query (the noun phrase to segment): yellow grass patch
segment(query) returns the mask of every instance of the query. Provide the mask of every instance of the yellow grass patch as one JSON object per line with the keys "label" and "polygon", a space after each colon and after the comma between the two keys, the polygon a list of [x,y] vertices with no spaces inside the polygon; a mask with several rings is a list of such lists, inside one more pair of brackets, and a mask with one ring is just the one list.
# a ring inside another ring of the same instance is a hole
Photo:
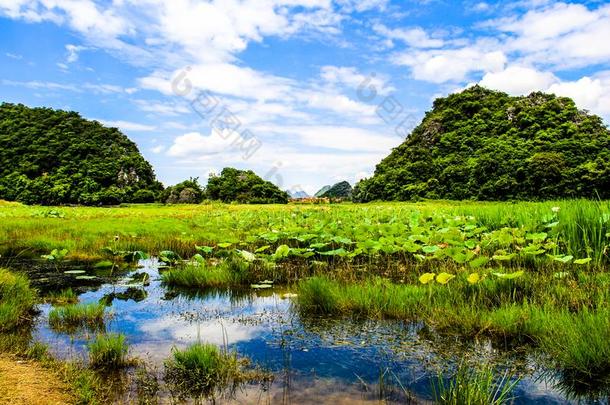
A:
{"label": "yellow grass patch", "polygon": [[44,368],[35,362],[27,361],[22,361],[6,356],[0,356],[0,404],[22,405],[42,405],[69,404],[75,402],[69,393],[67,385],[60,380],[52,371]]}

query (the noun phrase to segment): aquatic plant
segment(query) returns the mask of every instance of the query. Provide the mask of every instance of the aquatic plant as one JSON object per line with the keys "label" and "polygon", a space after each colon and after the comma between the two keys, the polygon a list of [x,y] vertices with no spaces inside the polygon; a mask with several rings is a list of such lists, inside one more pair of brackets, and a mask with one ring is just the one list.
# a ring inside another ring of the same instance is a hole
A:
{"label": "aquatic plant", "polygon": [[436,381],[432,381],[432,391],[435,404],[452,405],[500,405],[509,403],[513,400],[511,394],[519,380],[511,377],[509,373],[505,373],[499,378],[495,377],[495,372],[493,368],[487,365],[481,366],[474,368],[462,362],[454,373],[448,380],[444,375],[440,374]]}
{"label": "aquatic plant", "polygon": [[12,273],[5,269],[0,269],[0,332],[9,332],[31,321],[30,313],[32,313],[36,299],[36,292],[30,288],[29,282],[25,276]]}
{"label": "aquatic plant", "polygon": [[68,249],[53,249],[50,253],[45,255],[41,255],[41,258],[53,263],[57,272],[59,272],[59,266],[60,264],[65,258],[68,253]]}
{"label": "aquatic plant", "polygon": [[181,399],[191,398],[198,400],[213,398],[218,394],[225,390],[233,391],[244,378],[238,358],[236,353],[230,353],[225,349],[221,350],[217,346],[210,344],[197,343],[182,350],[174,348],[171,356],[165,363],[165,381],[173,395]]}
{"label": "aquatic plant", "polygon": [[78,296],[71,288],[67,288],[58,292],[50,292],[44,297],[44,301],[50,303],[54,305],[69,305],[78,303]]}
{"label": "aquatic plant", "polygon": [[549,322],[549,332],[540,337],[540,346],[543,351],[548,354],[559,369],[572,375],[573,380],[588,381],[593,377],[606,376],[610,374],[610,345],[608,341],[610,334],[610,311],[606,309],[595,312],[585,309],[576,314],[571,314],[567,312],[557,313]]}
{"label": "aquatic plant", "polygon": [[127,359],[128,347],[125,336],[121,334],[106,334],[104,335],[99,335],[93,340],[88,343],[89,357],[89,363],[92,368],[103,369],[108,370],[122,368],[129,364]]}
{"label": "aquatic plant", "polygon": [[54,308],[50,311],[48,317],[50,326],[54,329],[61,331],[72,331],[81,328],[85,328],[93,330],[98,330],[104,327],[105,313],[105,306],[100,303],[85,303],[83,304],[70,305]]}

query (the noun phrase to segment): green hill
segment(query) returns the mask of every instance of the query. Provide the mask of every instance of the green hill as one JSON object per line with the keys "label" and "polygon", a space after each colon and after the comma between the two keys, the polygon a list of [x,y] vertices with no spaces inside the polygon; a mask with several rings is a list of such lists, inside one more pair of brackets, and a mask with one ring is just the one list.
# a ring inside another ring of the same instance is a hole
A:
{"label": "green hill", "polygon": [[83,119],[78,113],[44,108],[29,108],[23,105],[2,103],[0,109],[0,199],[23,202],[29,204],[83,204],[90,205],[153,201],[162,187],[156,180],[151,166],[141,155],[136,145],[117,129],[104,127],[100,122]]}
{"label": "green hill", "polygon": [[610,198],[610,132],[599,117],[578,109],[571,99],[537,92],[525,97],[512,97],[506,94],[474,86],[462,92],[435,100],[432,110],[426,114],[421,124],[415,128],[408,138],[377,166],[373,177],[359,182],[354,191],[354,199],[358,201],[385,200],[406,200],[425,198],[496,200],[519,199],[546,199],[579,197]]}
{"label": "green hill", "polygon": [[323,197],[324,194],[331,189],[331,187],[330,185],[326,185],[324,186],[314,194],[314,197],[319,198]]}
{"label": "green hill", "polygon": [[320,195],[320,197],[333,198],[350,198],[352,194],[352,188],[350,184],[346,181],[341,182],[337,183],[330,187]]}
{"label": "green hill", "polygon": [[281,190],[274,184],[261,178],[250,170],[240,170],[232,168],[224,168],[219,176],[210,176],[206,190],[206,197],[211,200],[218,200],[224,202],[235,202],[253,204],[279,203],[284,204],[288,202],[289,196],[287,192]]}

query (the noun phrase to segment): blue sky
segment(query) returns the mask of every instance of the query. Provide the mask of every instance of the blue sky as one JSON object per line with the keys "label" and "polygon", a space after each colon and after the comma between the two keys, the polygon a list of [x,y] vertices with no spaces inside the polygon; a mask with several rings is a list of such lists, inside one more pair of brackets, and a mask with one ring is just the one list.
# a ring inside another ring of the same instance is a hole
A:
{"label": "blue sky", "polygon": [[0,0],[0,100],[72,110],[120,129],[137,143],[163,183],[170,185],[194,175],[204,179],[227,166],[251,169],[285,189],[315,192],[319,187],[345,179],[353,183],[371,174],[376,164],[404,139],[404,134],[420,121],[435,99],[477,83],[517,95],[540,90],[573,97],[579,106],[610,120],[610,7],[609,1],[557,2],[542,0],[503,2],[456,1],[330,0]]}

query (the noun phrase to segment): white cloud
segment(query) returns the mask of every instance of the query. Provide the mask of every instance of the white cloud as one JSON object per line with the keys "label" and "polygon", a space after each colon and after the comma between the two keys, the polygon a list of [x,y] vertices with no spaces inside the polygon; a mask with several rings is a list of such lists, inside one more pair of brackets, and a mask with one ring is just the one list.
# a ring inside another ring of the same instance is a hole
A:
{"label": "white cloud", "polygon": [[12,59],[19,60],[23,59],[23,56],[19,54],[8,53],[8,52],[4,55]]}
{"label": "white cloud", "polygon": [[360,86],[368,80],[367,86],[373,86],[379,95],[387,95],[396,89],[388,84],[388,78],[382,74],[376,73],[371,73],[370,75],[366,75],[358,71],[358,69],[354,67],[347,67],[329,66],[331,65],[321,67],[321,78],[328,84],[340,84],[348,87],[352,90],[358,89]]}
{"label": "white cloud", "polygon": [[109,120],[99,120],[98,118],[97,122],[98,121],[107,126],[119,128],[121,130],[126,132],[129,131],[141,131],[145,132],[149,131],[153,131],[157,128],[155,126],[119,120],[115,121]]}
{"label": "white cloud", "polygon": [[386,10],[389,0],[338,0],[338,4],[342,7],[345,12],[354,12],[352,11],[362,12],[374,9],[378,9],[382,11]]}
{"label": "white cloud", "polygon": [[159,145],[155,146],[150,149],[152,153],[157,154],[158,154],[162,153],[165,149],[166,148],[162,145]]}
{"label": "white cloud", "polygon": [[232,150],[230,139],[225,139],[219,135],[216,131],[212,131],[211,135],[205,136],[198,132],[192,132],[176,137],[167,152],[169,156],[180,158],[203,158]]}
{"label": "white cloud", "polygon": [[79,52],[88,49],[87,47],[74,45],[73,44],[69,44],[65,46],[68,53],[66,60],[67,63],[73,63],[77,61],[79,57]]}
{"label": "white cloud", "polygon": [[378,23],[373,26],[373,30],[377,33],[391,40],[398,40],[403,42],[413,48],[439,48],[443,46],[444,42],[442,39],[432,38],[425,30],[420,27],[410,28],[406,29],[400,28],[391,29],[380,23]]}
{"label": "white cloud", "polygon": [[520,95],[542,90],[547,88],[558,80],[551,72],[541,72],[529,67],[517,66],[509,66],[502,71],[485,74],[479,84],[485,87],[503,91],[513,95]]}
{"label": "white cloud", "polygon": [[610,123],[610,75],[606,75],[602,74],[597,78],[584,77],[576,81],[571,81],[556,83],[549,87],[548,92],[563,96],[569,97],[573,99],[579,107],[589,110],[594,113],[604,116],[607,123]]}
{"label": "white cloud", "polygon": [[[186,77],[192,84],[194,89],[207,90],[221,94],[258,100],[279,99],[291,94],[292,80],[259,72],[247,67],[241,67],[227,62],[192,66]],[[161,72],[157,72],[147,77],[140,79],[140,84],[143,88],[157,90],[167,95],[174,95],[171,86],[172,79],[178,75],[183,70],[178,70],[170,74]]]}
{"label": "white cloud", "polygon": [[411,51],[398,54],[394,56],[394,63],[411,67],[413,78],[436,83],[442,83],[450,81],[462,82],[475,72],[497,72],[502,70],[507,62],[507,57],[502,51],[492,50],[486,50],[487,46],[479,46],[475,45],[456,49],[446,49],[419,51]]}
{"label": "white cloud", "polygon": [[185,105],[174,102],[166,102],[166,103],[154,101],[146,100],[138,99],[140,100],[134,100],[134,102],[138,107],[142,111],[160,115],[176,116],[178,115],[191,113],[192,111]]}
{"label": "white cloud", "polygon": [[4,85],[23,87],[34,89],[61,90],[76,92],[82,93],[80,92],[89,91],[98,94],[123,93],[124,89],[121,87],[116,85],[95,83],[84,83],[78,86],[70,84],[66,84],[44,81],[22,81],[2,80],[0,83]]}
{"label": "white cloud", "polygon": [[568,4],[560,2],[551,4],[545,4],[530,10],[523,15],[513,16],[488,22],[486,26],[510,35],[505,41],[504,47],[505,51],[515,53],[515,57],[520,58],[531,63],[546,65],[551,65],[562,68],[587,66],[596,63],[602,63],[610,61],[610,42],[606,40],[610,35],[610,5],[601,6],[596,9],[590,9],[581,4]]}
{"label": "white cloud", "polygon": [[0,84],[8,86],[24,87],[32,89],[62,90],[73,91],[77,92],[81,91],[79,88],[73,85],[44,81],[19,81],[7,80],[3,79]]}
{"label": "white cloud", "polygon": [[343,151],[372,152],[389,152],[391,148],[396,146],[403,140],[398,137],[383,135],[378,132],[356,127],[313,125],[290,126],[274,125],[276,126],[259,127],[260,133],[273,133],[286,136],[291,135],[298,138],[301,144],[314,147],[318,147]]}

